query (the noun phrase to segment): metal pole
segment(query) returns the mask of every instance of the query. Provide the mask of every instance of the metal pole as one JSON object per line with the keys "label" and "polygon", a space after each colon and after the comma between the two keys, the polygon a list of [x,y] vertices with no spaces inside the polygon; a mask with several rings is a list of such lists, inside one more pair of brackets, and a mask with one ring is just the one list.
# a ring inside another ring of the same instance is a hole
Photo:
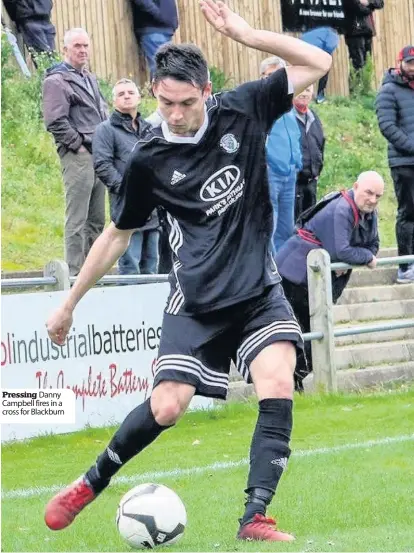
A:
{"label": "metal pole", "polygon": [[329,254],[322,249],[315,249],[310,252],[307,259],[308,286],[311,332],[323,332],[323,340],[315,340],[311,341],[312,353],[312,360],[315,386],[316,390],[333,392],[337,390],[337,379],[335,359],[334,331],[332,298],[331,263]]}

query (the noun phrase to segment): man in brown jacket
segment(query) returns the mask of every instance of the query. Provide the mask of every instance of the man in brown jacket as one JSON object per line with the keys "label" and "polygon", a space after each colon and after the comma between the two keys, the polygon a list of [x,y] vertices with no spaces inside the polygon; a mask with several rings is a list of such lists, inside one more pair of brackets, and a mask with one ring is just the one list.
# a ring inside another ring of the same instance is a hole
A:
{"label": "man in brown jacket", "polygon": [[47,130],[53,134],[61,161],[65,192],[66,207],[65,218],[65,256],[71,275],[77,275],[91,246],[104,227],[105,219],[105,188],[102,182],[95,176],[92,155],[92,137],[96,127],[108,117],[107,107],[100,93],[96,77],[86,69],[89,56],[89,37],[85,30],[78,28],[66,31],[64,39],[64,62],[56,64],[47,70],[43,86],[43,112]]}

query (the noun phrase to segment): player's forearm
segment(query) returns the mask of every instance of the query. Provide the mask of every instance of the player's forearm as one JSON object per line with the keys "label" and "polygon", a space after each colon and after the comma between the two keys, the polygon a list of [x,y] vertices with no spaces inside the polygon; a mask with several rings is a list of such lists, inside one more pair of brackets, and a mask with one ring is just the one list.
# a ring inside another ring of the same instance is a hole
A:
{"label": "player's forearm", "polygon": [[109,271],[116,261],[122,254],[128,246],[130,234],[126,231],[118,231],[112,222],[97,239],[94,243],[76,280],[74,286],[72,287],[64,305],[67,309],[73,311],[77,304],[90,288],[92,288],[97,281]]}
{"label": "player's forearm", "polygon": [[264,30],[252,29],[250,33],[246,33],[241,40],[246,46],[280,57],[293,66],[305,66],[314,69],[323,76],[329,71],[332,61],[332,57],[321,49],[316,47],[296,38]]}

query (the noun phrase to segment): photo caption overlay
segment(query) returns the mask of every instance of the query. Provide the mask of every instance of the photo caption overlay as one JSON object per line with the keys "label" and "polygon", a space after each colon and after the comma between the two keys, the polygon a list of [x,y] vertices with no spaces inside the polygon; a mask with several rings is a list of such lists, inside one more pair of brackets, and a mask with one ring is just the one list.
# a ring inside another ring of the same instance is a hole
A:
{"label": "photo caption overlay", "polygon": [[0,422],[3,424],[13,423],[32,424],[51,423],[62,424],[71,424],[75,423],[76,406],[75,408],[76,397],[72,389],[50,389],[46,390],[30,389],[1,389],[1,415]]}

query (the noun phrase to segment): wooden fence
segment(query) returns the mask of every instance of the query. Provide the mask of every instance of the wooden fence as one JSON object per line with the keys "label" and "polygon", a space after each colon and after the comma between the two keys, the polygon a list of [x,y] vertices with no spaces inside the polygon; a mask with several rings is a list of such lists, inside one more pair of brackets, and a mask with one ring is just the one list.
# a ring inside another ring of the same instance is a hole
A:
{"label": "wooden fence", "polygon": [[[147,79],[144,61],[138,56],[138,49],[132,29],[132,19],[129,0],[55,0],[52,19],[57,31],[57,46],[62,49],[64,30],[80,26],[87,30],[91,39],[91,69],[101,77],[113,81],[128,75],[142,86]],[[217,67],[236,84],[257,78],[260,61],[267,56],[262,53],[246,48],[213,31],[206,23],[199,9],[198,0],[178,0],[180,25],[175,37],[176,42],[195,42],[202,48],[208,60],[209,65]],[[397,53],[403,46],[414,42],[414,0],[385,0],[385,9],[375,13],[377,29],[373,54],[376,86],[380,83],[384,70],[395,64]],[[286,0],[230,0],[230,5],[254,27],[278,31],[282,29],[280,2]],[[329,84],[329,93],[344,95],[348,94],[348,79],[349,67],[347,49],[342,36],[340,45],[334,56],[334,62]]]}

